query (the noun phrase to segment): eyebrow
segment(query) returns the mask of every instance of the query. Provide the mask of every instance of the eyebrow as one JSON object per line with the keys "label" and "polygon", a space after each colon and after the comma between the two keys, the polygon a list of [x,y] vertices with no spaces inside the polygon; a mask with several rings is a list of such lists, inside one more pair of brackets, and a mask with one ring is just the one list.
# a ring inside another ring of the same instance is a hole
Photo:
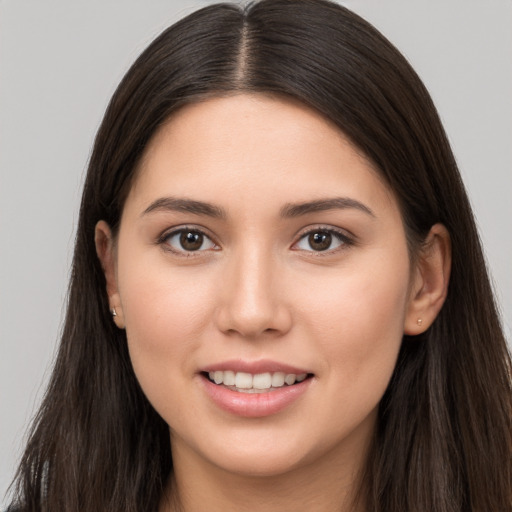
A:
{"label": "eyebrow", "polygon": [[[340,197],[316,200],[300,203],[288,203],[281,208],[280,215],[284,218],[292,218],[297,217],[311,213],[326,211],[336,209],[356,209],[372,217],[376,217],[373,211],[366,205],[352,198]],[[185,198],[165,197],[154,201],[146,208],[142,214],[143,216],[152,212],[165,211],[175,211],[189,213],[222,219],[226,219],[227,215],[225,209],[209,203]]]}
{"label": "eyebrow", "polygon": [[357,209],[372,217],[376,217],[373,211],[366,205],[354,199],[345,197],[335,197],[294,204],[290,203],[284,206],[281,210],[281,216],[291,218],[301,216],[306,214],[331,210],[336,209]]}
{"label": "eyebrow", "polygon": [[225,219],[227,216],[225,211],[219,207],[205,202],[182,198],[164,197],[156,200],[147,207],[142,214],[142,216],[155,211],[175,211],[189,213],[217,218]]}

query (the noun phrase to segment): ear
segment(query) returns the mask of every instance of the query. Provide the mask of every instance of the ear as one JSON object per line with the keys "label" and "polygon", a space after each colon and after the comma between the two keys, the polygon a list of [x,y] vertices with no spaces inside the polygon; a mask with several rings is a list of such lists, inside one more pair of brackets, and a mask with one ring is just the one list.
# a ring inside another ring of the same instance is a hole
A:
{"label": "ear", "polygon": [[116,267],[116,261],[115,246],[111,230],[109,226],[105,221],[101,220],[96,224],[95,231],[95,243],[97,255],[100,261],[106,280],[106,289],[109,300],[109,307],[112,313],[114,322],[119,328],[124,329],[125,325],[123,311],[117,284]]}
{"label": "ear", "polygon": [[411,335],[417,335],[427,330],[434,321],[442,307],[447,296],[451,265],[451,247],[450,236],[446,228],[441,224],[435,224],[431,229],[417,258],[416,267],[413,272],[413,277],[404,326],[404,334]]}

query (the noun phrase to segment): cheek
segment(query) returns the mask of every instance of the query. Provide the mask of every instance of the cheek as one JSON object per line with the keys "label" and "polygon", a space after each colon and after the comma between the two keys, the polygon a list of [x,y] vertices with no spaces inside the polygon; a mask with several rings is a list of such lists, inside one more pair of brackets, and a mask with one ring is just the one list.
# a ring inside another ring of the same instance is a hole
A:
{"label": "cheek", "polygon": [[359,265],[340,271],[339,276],[331,276],[327,281],[318,280],[311,286],[303,304],[304,318],[309,319],[306,327],[311,337],[318,340],[318,349],[321,353],[323,367],[326,371],[333,391],[343,389],[343,393],[338,393],[340,398],[347,401],[346,405],[352,407],[376,405],[384,392],[394,369],[402,339],[409,281],[408,274],[408,265],[396,265],[377,261],[371,266]]}
{"label": "cheek", "polygon": [[199,347],[213,301],[209,281],[193,275],[189,268],[186,274],[165,264],[165,258],[157,257],[146,257],[132,253],[119,262],[118,273],[121,301],[125,320],[128,345],[130,356],[135,373],[145,393],[154,404],[167,402],[169,397],[164,390],[175,389],[182,373],[194,374],[194,369],[190,367],[191,356]]}

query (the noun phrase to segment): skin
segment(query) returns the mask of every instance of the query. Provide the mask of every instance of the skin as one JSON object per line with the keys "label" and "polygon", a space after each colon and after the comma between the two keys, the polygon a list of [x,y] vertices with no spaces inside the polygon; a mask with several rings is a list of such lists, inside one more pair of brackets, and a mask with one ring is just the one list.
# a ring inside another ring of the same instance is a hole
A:
{"label": "skin", "polygon": [[[175,475],[169,483],[183,511],[211,511],[354,510],[351,505],[375,426],[378,405],[393,372],[403,334],[419,334],[431,324],[445,300],[450,264],[449,236],[441,225],[434,225],[416,265],[411,267],[403,224],[396,199],[372,165],[350,144],[339,130],[314,111],[294,101],[266,96],[241,94],[188,105],[172,116],[150,142],[123,211],[119,233],[115,241],[106,222],[97,223],[96,245],[106,276],[108,293],[118,327],[125,328],[134,371],[148,399],[169,425]],[[248,361],[268,359],[304,368],[312,375],[306,391],[283,411],[260,418],[244,418],[220,409],[205,392],[199,371],[206,365],[236,358]],[[210,203],[226,214],[219,219],[202,213],[160,208],[144,213],[155,201],[168,196]],[[283,217],[285,206],[329,198],[347,198],[365,207],[351,205]],[[175,233],[180,229],[203,231],[206,236],[199,250],[186,252]],[[307,238],[311,232],[332,237],[332,245],[322,251]],[[163,498],[161,510],[178,510],[174,500]]]}

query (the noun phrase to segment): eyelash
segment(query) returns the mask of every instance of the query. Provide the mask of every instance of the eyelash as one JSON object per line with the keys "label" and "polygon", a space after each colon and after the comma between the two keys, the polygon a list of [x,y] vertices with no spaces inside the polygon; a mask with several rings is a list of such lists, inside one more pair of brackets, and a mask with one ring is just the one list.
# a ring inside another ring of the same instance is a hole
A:
{"label": "eyelash", "polygon": [[294,250],[312,253],[316,257],[328,256],[346,249],[355,244],[355,240],[344,231],[334,228],[331,226],[316,226],[303,232],[297,241],[291,246],[293,247],[298,245],[301,241],[306,240],[310,235],[321,233],[330,235],[339,242],[339,246],[332,249],[328,248],[324,250],[320,250],[316,251],[312,249],[311,250],[303,249],[305,250],[299,248]]}
{"label": "eyelash", "polygon": [[158,238],[157,243],[163,247],[167,251],[171,252],[176,255],[186,257],[188,258],[197,256],[209,249],[188,250],[184,249],[175,249],[169,244],[169,240],[175,236],[186,233],[192,233],[200,235],[204,238],[203,242],[209,240],[214,247],[213,250],[217,250],[218,246],[211,236],[210,236],[201,229],[194,227],[185,226],[165,232]]}
{"label": "eyelash", "polygon": [[[201,228],[185,226],[165,232],[158,238],[157,243],[163,246],[165,250],[177,255],[190,258],[200,255],[206,251],[211,250],[218,250],[219,248],[215,241],[206,233]],[[297,241],[292,244],[292,250],[313,253],[315,257],[331,255],[347,248],[355,244],[354,239],[342,231],[332,227],[322,226],[317,226],[303,232],[300,236]],[[183,233],[194,233],[202,236],[203,240],[202,245],[207,240],[214,246],[207,249],[188,250],[172,248],[168,241],[172,238]],[[311,235],[320,233],[330,235],[334,239],[338,241],[339,245],[333,249],[329,248],[317,251],[305,249],[295,248],[301,241],[305,240]]]}

